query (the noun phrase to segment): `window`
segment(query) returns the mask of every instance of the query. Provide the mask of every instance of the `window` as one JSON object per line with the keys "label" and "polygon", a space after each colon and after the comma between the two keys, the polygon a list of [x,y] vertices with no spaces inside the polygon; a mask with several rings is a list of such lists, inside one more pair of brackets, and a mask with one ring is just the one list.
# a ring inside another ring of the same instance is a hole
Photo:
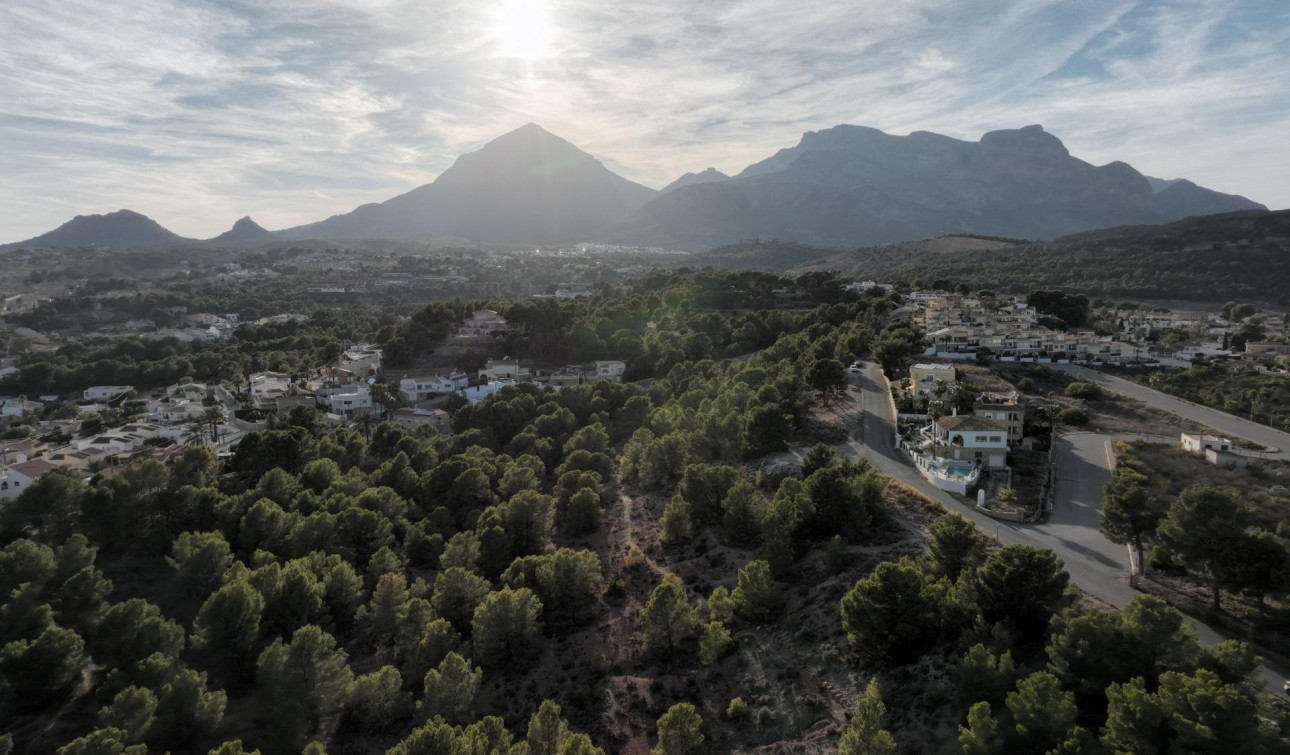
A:
{"label": "window", "polygon": [[1002,440],[1001,436],[990,436],[989,441],[992,443],[998,443]]}

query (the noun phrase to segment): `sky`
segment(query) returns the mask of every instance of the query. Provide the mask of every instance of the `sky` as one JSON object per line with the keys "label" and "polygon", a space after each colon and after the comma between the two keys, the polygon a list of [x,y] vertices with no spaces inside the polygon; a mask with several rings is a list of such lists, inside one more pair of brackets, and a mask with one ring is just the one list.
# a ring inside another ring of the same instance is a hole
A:
{"label": "sky", "polygon": [[0,15],[0,242],[25,239],[52,229],[75,215],[133,209],[188,237],[210,238],[247,214],[271,230],[319,220],[427,184],[462,154],[532,120],[574,143],[622,175],[655,188],[710,165],[730,174],[797,142],[802,133],[851,122],[901,134],[923,129],[973,141],[986,131],[1038,123],[1062,139],[1074,155],[1095,164],[1124,159],[1149,176],[1188,178],[1216,190],[1242,194],[1276,209],[1290,207],[1290,8],[1285,0],[705,0],[134,0],[2,0]]}

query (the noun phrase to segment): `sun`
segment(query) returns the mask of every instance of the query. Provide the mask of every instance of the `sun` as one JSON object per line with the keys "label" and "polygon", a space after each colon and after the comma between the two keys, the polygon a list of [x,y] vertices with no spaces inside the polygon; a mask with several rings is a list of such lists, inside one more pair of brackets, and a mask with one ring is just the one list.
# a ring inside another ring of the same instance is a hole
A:
{"label": "sun", "polygon": [[500,56],[528,60],[551,55],[552,27],[549,9],[545,0],[502,0],[494,13],[492,34]]}

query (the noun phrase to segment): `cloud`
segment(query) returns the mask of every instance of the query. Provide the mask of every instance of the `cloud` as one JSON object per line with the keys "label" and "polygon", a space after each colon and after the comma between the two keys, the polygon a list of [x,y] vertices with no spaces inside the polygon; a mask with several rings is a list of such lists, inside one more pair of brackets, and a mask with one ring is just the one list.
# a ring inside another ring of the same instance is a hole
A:
{"label": "cloud", "polygon": [[731,174],[796,142],[802,132],[849,122],[901,133],[924,129],[970,140],[989,130],[1041,122],[1081,158],[1098,164],[1121,158],[1153,176],[1182,176],[1279,207],[1290,206],[1290,154],[1282,145],[1290,123],[1290,12],[1281,3],[1216,0],[1092,0],[1082,3],[1012,0],[826,3],[821,0],[725,0],[721,2],[544,0],[551,36],[532,60],[507,57],[495,33],[497,7],[520,0],[279,0],[275,2],[151,0],[7,0],[0,10],[0,178],[0,239],[30,238],[79,213],[135,208],[182,234],[207,238],[248,213],[270,228],[309,222],[395,195],[433,179],[460,154],[528,121],[538,121],[635,180],[660,187],[681,173],[713,166]]}

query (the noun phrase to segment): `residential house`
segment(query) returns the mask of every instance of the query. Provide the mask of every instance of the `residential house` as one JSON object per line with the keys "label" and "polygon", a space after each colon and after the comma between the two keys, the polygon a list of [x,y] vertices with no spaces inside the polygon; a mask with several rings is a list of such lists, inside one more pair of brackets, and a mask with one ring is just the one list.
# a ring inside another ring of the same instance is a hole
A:
{"label": "residential house", "polygon": [[1214,448],[1206,448],[1203,454],[1207,462],[1220,468],[1233,469],[1243,469],[1247,467],[1249,462],[1247,457],[1228,451],[1219,450]]}
{"label": "residential house", "polygon": [[36,480],[56,467],[44,459],[35,459],[9,465],[0,470],[0,499],[9,499],[16,498]]}
{"label": "residential house", "polygon": [[296,383],[289,374],[273,372],[261,372],[253,374],[249,377],[251,397],[265,396],[271,394],[286,394]]}
{"label": "residential house", "polygon": [[95,386],[88,388],[83,391],[83,398],[87,401],[109,401],[114,399],[129,391],[133,391],[135,387],[128,385],[106,385],[102,386]]}
{"label": "residential house", "polygon": [[372,345],[360,344],[349,347],[339,358],[338,367],[351,373],[357,378],[364,379],[375,376],[381,371],[383,353],[381,349]]}
{"label": "residential house", "polygon": [[[487,382],[495,380],[520,380],[521,368],[518,360],[513,360],[508,357],[501,359],[488,359],[484,368],[478,371],[478,377]],[[532,377],[531,372],[526,371],[531,382]]]}
{"label": "residential house", "polygon": [[1008,427],[1001,422],[968,415],[955,415],[936,419],[932,426],[938,456],[971,462],[993,468],[1005,468],[1008,449]]}
{"label": "residential house", "polygon": [[205,414],[206,408],[201,402],[185,398],[150,399],[145,406],[145,414],[150,421],[166,424],[174,424],[188,422],[201,417]]}
{"label": "residential house", "polygon": [[1001,399],[993,397],[984,397],[973,406],[973,415],[980,418],[994,421],[1005,426],[1007,430],[1007,439],[1009,443],[1014,445],[1021,442],[1023,435],[1023,431],[1025,412],[1024,407],[1020,405],[1014,394],[1011,400]]}
{"label": "residential house", "polygon": [[460,338],[474,338],[490,336],[494,332],[507,330],[508,324],[504,317],[492,310],[475,310],[458,328],[456,336]]}
{"label": "residential house", "polygon": [[496,381],[476,386],[469,387],[458,392],[462,396],[471,404],[477,404],[498,391],[509,386],[515,385],[515,381],[511,380]]}
{"label": "residential house", "polygon": [[30,412],[36,412],[42,409],[44,405],[40,402],[27,400],[19,398],[2,397],[0,400],[0,416],[9,417],[20,417]]}
{"label": "residential house", "polygon": [[395,410],[388,415],[387,419],[392,422],[403,426],[414,427],[429,425],[445,435],[451,432],[450,421],[450,416],[445,410],[438,409],[401,408]]}
{"label": "residential house", "polygon": [[568,386],[581,384],[587,380],[586,371],[579,366],[565,366],[551,372],[541,377],[540,382],[544,384],[556,387]]}
{"label": "residential house", "polygon": [[330,412],[346,416],[361,410],[370,410],[374,405],[369,386],[365,383],[355,383],[341,391],[333,393],[326,397],[324,401]]}
{"label": "residential house", "polygon": [[953,365],[940,363],[917,363],[910,368],[911,391],[915,396],[929,396],[933,394],[937,385],[946,385],[953,382],[957,379],[957,371]]}
{"label": "residential house", "polygon": [[24,462],[38,456],[48,448],[47,443],[35,438],[18,438],[14,439],[0,439],[0,466],[6,466],[10,464]]}
{"label": "residential house", "polygon": [[403,378],[399,384],[398,394],[402,400],[412,403],[427,400],[435,396],[454,392],[466,388],[469,384],[469,377],[463,373],[455,371],[447,375],[412,377]]}
{"label": "residential house", "polygon": [[595,362],[595,376],[597,380],[609,380],[613,382],[620,383],[626,370],[626,366],[625,362],[617,360],[600,360]]}
{"label": "residential house", "polygon": [[1180,437],[1180,442],[1183,449],[1197,455],[1202,455],[1208,450],[1223,452],[1230,451],[1232,445],[1230,440],[1216,436],[1204,434],[1182,433]]}

